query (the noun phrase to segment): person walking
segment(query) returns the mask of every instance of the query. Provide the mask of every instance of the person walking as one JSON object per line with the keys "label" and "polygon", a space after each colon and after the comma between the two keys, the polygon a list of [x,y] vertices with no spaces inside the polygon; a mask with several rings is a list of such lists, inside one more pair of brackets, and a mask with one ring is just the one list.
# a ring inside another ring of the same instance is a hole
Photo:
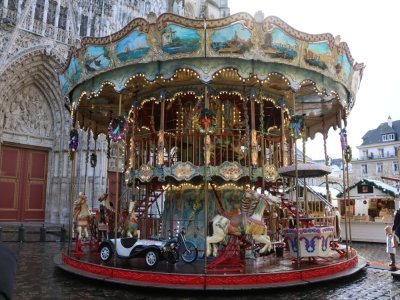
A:
{"label": "person walking", "polygon": [[389,253],[391,262],[390,262],[389,266],[391,267],[395,267],[396,266],[395,262],[396,248],[395,238],[393,234],[393,232],[391,226],[390,227],[389,225],[385,227],[386,239],[386,252]]}
{"label": "person walking", "polygon": [[392,228],[392,230],[395,234],[397,241],[398,242],[400,238],[400,208],[396,210],[394,221]]}
{"label": "person walking", "polygon": [[0,300],[8,300],[12,299],[13,287],[16,274],[17,263],[15,253],[13,252],[0,241]]}

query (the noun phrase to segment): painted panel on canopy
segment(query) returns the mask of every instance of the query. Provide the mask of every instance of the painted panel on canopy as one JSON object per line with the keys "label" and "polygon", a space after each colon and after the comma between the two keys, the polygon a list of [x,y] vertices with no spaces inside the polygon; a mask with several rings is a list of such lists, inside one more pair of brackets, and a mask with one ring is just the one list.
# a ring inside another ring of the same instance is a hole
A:
{"label": "painted panel on canopy", "polygon": [[63,96],[66,95],[72,85],[74,85],[79,79],[81,75],[82,71],[81,67],[80,67],[78,59],[76,57],[72,57],[70,61],[68,67],[64,73],[64,74],[60,75],[59,78],[61,86],[61,91]]}
{"label": "painted panel on canopy", "polygon": [[88,46],[84,56],[84,60],[85,68],[89,71],[93,72],[94,71],[98,71],[108,67],[110,63],[110,56],[109,52],[107,48],[103,46]]}
{"label": "painted panel on canopy", "polygon": [[279,28],[275,27],[270,31],[265,32],[263,44],[261,46],[264,51],[264,53],[268,55],[272,58],[279,58],[288,60],[292,60],[296,58],[298,54],[297,51],[297,40]]}
{"label": "painted panel on canopy", "polygon": [[69,82],[72,84],[76,83],[79,79],[81,75],[81,67],[80,67],[78,59],[74,57],[70,61],[70,63],[65,73],[65,76],[68,82]]}
{"label": "painted panel on canopy", "polygon": [[332,53],[328,43],[326,42],[322,42],[320,43],[309,43],[306,48],[305,47],[303,58],[304,56],[304,61],[309,65],[315,67],[325,70],[327,69],[332,57]]}
{"label": "painted panel on canopy", "polygon": [[336,72],[338,76],[338,78],[342,80],[347,84],[351,71],[351,66],[347,57],[346,53],[343,53],[338,56],[338,58],[336,68]]}
{"label": "painted panel on canopy", "polygon": [[147,35],[139,31],[134,30],[126,37],[119,41],[116,45],[115,50],[118,58],[121,62],[125,62],[130,60],[139,59],[143,58],[148,52],[150,48],[147,41]]}
{"label": "painted panel on canopy", "polygon": [[216,52],[220,54],[227,53],[237,53],[241,54],[249,50],[252,46],[251,39],[251,31],[242,24],[238,23],[239,24],[234,24],[224,28],[215,30],[211,37],[211,48]]}
{"label": "painted panel on canopy", "polygon": [[65,96],[68,91],[70,87],[68,82],[64,74],[60,74],[62,75],[59,75],[59,80],[61,88],[61,95],[64,96]]}
{"label": "painted panel on canopy", "polygon": [[161,49],[165,52],[171,54],[187,53],[194,52],[198,50],[200,46],[200,36],[196,29],[188,28],[176,25],[177,24],[170,24],[161,32]]}

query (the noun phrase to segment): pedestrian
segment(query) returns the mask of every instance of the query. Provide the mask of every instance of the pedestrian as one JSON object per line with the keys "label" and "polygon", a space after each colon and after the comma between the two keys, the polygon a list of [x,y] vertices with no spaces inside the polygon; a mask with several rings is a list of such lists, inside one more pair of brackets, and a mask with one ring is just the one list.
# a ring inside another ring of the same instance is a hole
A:
{"label": "pedestrian", "polygon": [[400,238],[400,208],[396,210],[394,221],[392,228],[393,233],[394,232],[396,240],[396,242],[398,242]]}
{"label": "pedestrian", "polygon": [[395,267],[395,258],[396,250],[395,239],[391,226],[390,227],[389,225],[385,227],[386,239],[386,252],[389,253],[391,261],[389,265],[391,267]]}
{"label": "pedestrian", "polygon": [[0,241],[0,300],[7,300],[12,299],[13,287],[16,274],[16,257],[14,253]]}

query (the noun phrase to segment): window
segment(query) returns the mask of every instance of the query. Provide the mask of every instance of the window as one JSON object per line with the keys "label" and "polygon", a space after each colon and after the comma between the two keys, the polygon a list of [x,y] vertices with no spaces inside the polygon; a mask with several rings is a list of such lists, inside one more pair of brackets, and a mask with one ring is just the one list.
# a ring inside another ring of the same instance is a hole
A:
{"label": "window", "polygon": [[392,164],[392,168],[394,176],[395,175],[399,175],[399,168],[398,163],[397,161],[393,161]]}
{"label": "window", "polygon": [[58,27],[65,30],[66,29],[67,15],[68,8],[66,7],[61,6],[60,8],[60,12],[59,19]]}
{"label": "window", "polygon": [[88,17],[89,16],[82,15],[81,20],[80,32],[80,36],[86,36],[87,34]]}
{"label": "window", "polygon": [[363,150],[362,154],[363,152],[363,159],[367,159],[368,157],[368,150]]}
{"label": "window", "polygon": [[8,9],[11,10],[16,11],[17,9],[17,7],[18,1],[8,1]]}
{"label": "window", "polygon": [[384,156],[384,149],[378,149],[378,156],[379,158],[383,158]]}
{"label": "window", "polygon": [[382,135],[382,140],[383,142],[390,141],[394,141],[395,139],[395,134],[393,133],[390,134]]}
{"label": "window", "polygon": [[57,5],[57,2],[55,1],[50,0],[49,3],[49,5],[47,17],[47,24],[54,25],[55,21],[55,17]]}
{"label": "window", "polygon": [[368,184],[362,184],[358,186],[357,185],[357,190],[358,194],[371,193],[373,193],[373,186]]}
{"label": "window", "polygon": [[91,23],[90,34],[88,35],[92,36],[95,36],[95,29],[96,19],[96,15],[92,18]]}
{"label": "window", "polygon": [[35,17],[34,15],[35,20],[41,21],[43,20],[44,6],[44,0],[37,0],[36,4],[35,13]]}
{"label": "window", "polygon": [[376,169],[377,173],[382,174],[383,172],[383,163],[377,163],[377,168]]}
{"label": "window", "polygon": [[361,167],[361,175],[367,175],[368,173],[367,164],[362,164]]}

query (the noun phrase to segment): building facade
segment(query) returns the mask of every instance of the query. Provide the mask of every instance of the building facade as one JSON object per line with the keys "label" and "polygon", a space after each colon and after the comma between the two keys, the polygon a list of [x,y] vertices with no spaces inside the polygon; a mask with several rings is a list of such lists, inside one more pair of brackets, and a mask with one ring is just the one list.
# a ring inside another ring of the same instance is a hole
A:
{"label": "building facade", "polygon": [[386,122],[382,123],[376,128],[368,131],[363,137],[363,143],[357,147],[360,157],[352,162],[354,174],[361,178],[365,178],[378,180],[382,180],[382,177],[399,177],[399,163],[397,155],[400,147],[400,120],[394,121],[393,122],[390,116]]}
{"label": "building facade", "polygon": [[[129,23],[131,19],[141,17],[153,22],[162,13],[170,12],[193,18],[217,18],[229,15],[228,0],[116,0],[71,1],[63,0],[0,0],[0,201],[0,221],[24,221],[60,223],[66,223],[69,217],[70,198],[83,190],[95,207],[98,205],[95,200],[112,183],[106,182],[107,170],[116,170],[115,161],[108,162],[106,158],[107,144],[104,137],[95,140],[87,133],[80,131],[76,173],[71,176],[71,165],[68,154],[69,145],[70,111],[69,102],[62,98],[57,75],[65,66],[69,51],[74,47],[79,47],[82,36],[105,36],[120,29]],[[89,153],[96,153],[98,157],[96,167],[89,166]],[[74,192],[70,196],[70,185],[72,177],[76,178]]]}

